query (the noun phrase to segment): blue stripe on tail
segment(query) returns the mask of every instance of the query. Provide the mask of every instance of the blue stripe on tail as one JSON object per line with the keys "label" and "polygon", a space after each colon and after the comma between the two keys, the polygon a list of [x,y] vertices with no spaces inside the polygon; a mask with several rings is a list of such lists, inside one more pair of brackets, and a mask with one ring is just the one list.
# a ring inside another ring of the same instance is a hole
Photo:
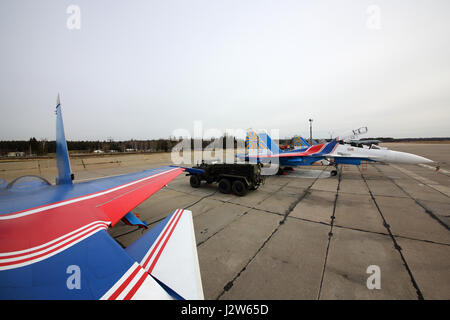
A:
{"label": "blue stripe on tail", "polygon": [[337,143],[338,143],[336,139],[333,139],[331,142],[327,143],[323,150],[319,153],[315,155],[326,155],[332,152]]}

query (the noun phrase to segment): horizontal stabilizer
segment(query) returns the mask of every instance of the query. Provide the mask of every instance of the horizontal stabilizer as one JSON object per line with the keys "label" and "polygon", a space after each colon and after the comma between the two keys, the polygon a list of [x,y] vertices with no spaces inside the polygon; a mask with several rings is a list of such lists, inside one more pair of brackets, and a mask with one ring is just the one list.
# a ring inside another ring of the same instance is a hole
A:
{"label": "horizontal stabilizer", "polygon": [[178,209],[168,217],[162,221],[126,249],[126,252],[134,259],[165,288],[167,292],[177,299],[204,299],[196,246],[195,234],[193,226],[192,213],[186,210]]}

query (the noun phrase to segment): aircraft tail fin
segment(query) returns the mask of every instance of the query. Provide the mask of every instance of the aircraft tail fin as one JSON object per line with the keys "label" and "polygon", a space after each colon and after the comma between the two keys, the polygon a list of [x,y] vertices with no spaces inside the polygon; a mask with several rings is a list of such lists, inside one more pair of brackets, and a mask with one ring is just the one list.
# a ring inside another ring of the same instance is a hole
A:
{"label": "aircraft tail fin", "polygon": [[294,146],[294,148],[303,148],[312,146],[302,137],[300,136],[294,136],[292,140],[292,142]]}
{"label": "aircraft tail fin", "polygon": [[246,151],[251,150],[258,150],[259,148],[259,140],[258,136],[255,131],[251,130],[253,129],[248,129],[246,135],[245,143],[245,147]]}
{"label": "aircraft tail fin", "polygon": [[269,151],[274,154],[278,154],[282,152],[278,145],[271,138],[267,133],[261,133],[257,134],[254,130],[249,129],[246,136],[245,145],[246,150],[256,150],[265,152]]}
{"label": "aircraft tail fin", "polygon": [[58,176],[56,179],[56,184],[72,184],[73,176],[71,172],[70,163],[67,145],[64,130],[61,108],[60,98],[59,93],[57,98],[56,115],[57,116],[56,123],[56,156],[57,162]]}

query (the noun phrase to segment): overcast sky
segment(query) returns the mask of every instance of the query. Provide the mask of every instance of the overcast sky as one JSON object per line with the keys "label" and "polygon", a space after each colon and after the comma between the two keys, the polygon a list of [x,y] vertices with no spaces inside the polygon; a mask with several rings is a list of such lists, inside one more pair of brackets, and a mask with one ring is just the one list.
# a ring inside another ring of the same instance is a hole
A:
{"label": "overcast sky", "polygon": [[[211,0],[169,0],[117,1],[105,0],[39,1],[1,0],[0,5],[0,140],[39,138],[55,139],[55,98],[60,91],[67,140],[144,139],[167,137],[176,129],[182,128],[193,131],[194,121],[202,121],[204,128],[232,128],[279,129],[282,137],[297,134],[309,135],[309,118],[314,118],[314,137],[330,137],[363,126],[369,126],[368,136],[419,137],[450,136],[450,1],[400,0],[393,1]],[[67,12],[69,5],[76,5],[80,10],[79,21],[73,11]]]}

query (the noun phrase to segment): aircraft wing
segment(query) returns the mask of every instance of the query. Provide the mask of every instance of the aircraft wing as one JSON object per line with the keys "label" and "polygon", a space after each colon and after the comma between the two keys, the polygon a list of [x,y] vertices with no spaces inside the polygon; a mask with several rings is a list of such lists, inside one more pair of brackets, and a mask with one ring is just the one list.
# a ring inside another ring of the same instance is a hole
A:
{"label": "aircraft wing", "polygon": [[[14,224],[17,217],[21,220],[39,217],[46,217],[47,224],[55,218],[59,224],[63,220],[71,219],[71,224],[80,225],[85,222],[91,222],[99,218],[109,221],[111,225],[115,225],[121,218],[184,171],[184,168],[166,166],[161,168],[146,170],[140,172],[93,180],[85,182],[67,185],[45,186],[30,190],[19,185],[12,185],[0,191],[0,221],[9,221]],[[61,223],[57,226],[61,229]]]}
{"label": "aircraft wing", "polygon": [[[182,286],[190,287],[189,279],[183,283],[166,285],[167,277],[157,281],[135,257],[127,253],[106,231],[108,227],[115,224],[125,215],[185,170],[174,167],[164,167],[130,174],[73,184],[52,185],[40,184],[32,190],[14,184],[0,190],[0,299],[121,299],[140,298],[145,299],[184,298],[188,297],[203,298],[201,287],[195,294],[185,295]],[[160,262],[155,263],[155,270],[166,265],[165,260],[168,256],[175,261],[180,248],[187,245],[196,247],[192,226],[192,218],[189,211],[177,211],[169,217],[177,216],[178,223],[171,225],[164,238],[165,246],[157,251]],[[189,255],[194,267],[178,263],[176,273],[173,267],[169,273],[179,276],[193,271],[186,269],[198,268],[196,252],[184,249],[183,255]],[[140,245],[151,246],[153,238],[140,238]],[[163,221],[152,229],[154,234],[161,234]],[[193,281],[191,286],[198,287],[198,279],[185,276]]]}

